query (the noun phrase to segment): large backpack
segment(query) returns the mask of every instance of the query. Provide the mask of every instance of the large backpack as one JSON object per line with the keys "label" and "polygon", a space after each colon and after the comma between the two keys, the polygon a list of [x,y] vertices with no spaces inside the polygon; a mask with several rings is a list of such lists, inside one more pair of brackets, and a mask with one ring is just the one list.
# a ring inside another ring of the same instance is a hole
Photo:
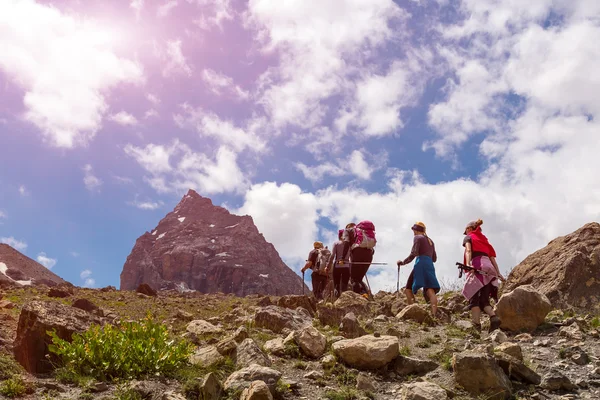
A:
{"label": "large backpack", "polygon": [[356,247],[372,249],[376,246],[377,241],[375,234],[375,228],[374,224],[370,221],[364,220],[366,221],[362,221],[355,226],[355,241],[351,248],[358,248]]}
{"label": "large backpack", "polygon": [[313,268],[313,272],[315,272],[321,275],[326,275],[326,269],[329,259],[331,255],[331,251],[327,248],[323,248],[319,250],[319,254],[317,260],[316,266]]}

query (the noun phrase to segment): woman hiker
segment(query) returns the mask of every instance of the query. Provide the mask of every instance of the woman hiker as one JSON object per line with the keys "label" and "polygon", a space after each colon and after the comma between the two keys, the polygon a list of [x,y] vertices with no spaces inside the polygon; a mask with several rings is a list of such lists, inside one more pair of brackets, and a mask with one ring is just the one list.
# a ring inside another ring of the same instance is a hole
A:
{"label": "woman hiker", "polygon": [[472,267],[479,272],[469,271],[466,280],[462,293],[469,302],[469,307],[471,310],[471,316],[476,329],[481,330],[481,324],[480,319],[482,310],[490,316],[490,324],[489,333],[499,328],[501,323],[490,304],[490,298],[494,298],[497,302],[498,286],[498,279],[503,282],[505,279],[500,272],[495,259],[496,253],[493,247],[489,242],[486,236],[482,233],[481,228],[483,222],[481,219],[469,222],[466,226],[464,233],[463,247],[465,247],[464,256],[464,264]]}
{"label": "woman hiker", "polygon": [[414,300],[414,296],[421,287],[424,291],[424,296],[429,299],[432,315],[436,318],[438,317],[437,298],[436,294],[440,291],[440,286],[437,280],[435,272],[434,263],[437,259],[434,242],[427,236],[425,223],[417,222],[412,227],[414,235],[413,246],[410,254],[406,259],[397,261],[398,267],[409,263],[416,258],[413,271],[412,294],[411,300]]}
{"label": "woman hiker", "polygon": [[[350,272],[349,255],[346,255],[345,259],[343,258],[344,248],[344,244],[343,240],[344,229],[340,229],[338,232],[338,241],[333,244],[331,256],[328,267],[328,274],[333,265],[333,279],[335,291],[335,298],[338,298],[342,293],[348,289],[348,284],[350,277]],[[343,260],[343,263],[338,262]]]}
{"label": "woman hiker", "polygon": [[313,243],[313,250],[310,251],[307,262],[300,272],[304,273],[309,267],[312,271],[311,276],[312,285],[313,289],[313,293],[318,301],[323,299],[323,291],[325,287],[327,280],[327,275],[321,274],[320,272],[322,268],[323,272],[326,268],[325,266],[321,267],[320,262],[320,257],[321,249],[323,249],[323,243],[318,241]]}

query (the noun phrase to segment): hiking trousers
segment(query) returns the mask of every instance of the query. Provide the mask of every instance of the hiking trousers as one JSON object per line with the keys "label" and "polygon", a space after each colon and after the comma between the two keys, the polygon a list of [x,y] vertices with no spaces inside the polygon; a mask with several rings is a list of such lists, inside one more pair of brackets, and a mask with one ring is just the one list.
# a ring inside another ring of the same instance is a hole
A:
{"label": "hiking trousers", "polygon": [[313,289],[313,293],[317,299],[318,300],[324,299],[323,298],[323,292],[325,288],[327,281],[327,276],[316,273],[314,271],[311,275],[312,285]]}
{"label": "hiking trousers", "polygon": [[[353,284],[353,291],[360,290],[361,283],[368,270],[373,259],[373,250],[365,248],[354,248],[351,253],[351,264],[350,277]],[[355,263],[362,263],[360,264],[353,264]]]}
{"label": "hiking trousers", "polygon": [[336,266],[333,270],[333,274],[334,286],[339,296],[344,291],[348,290],[348,282],[350,278],[350,267],[340,267]]}

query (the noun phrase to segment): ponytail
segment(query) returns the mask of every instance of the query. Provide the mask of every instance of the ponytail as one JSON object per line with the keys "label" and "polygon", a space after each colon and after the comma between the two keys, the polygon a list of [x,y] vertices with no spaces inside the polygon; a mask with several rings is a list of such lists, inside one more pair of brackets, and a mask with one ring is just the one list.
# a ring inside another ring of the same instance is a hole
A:
{"label": "ponytail", "polygon": [[433,242],[432,241],[425,232],[421,233],[426,237],[431,247],[433,244]]}
{"label": "ponytail", "polygon": [[483,220],[482,219],[478,219],[476,222],[476,226],[479,227],[483,224]]}

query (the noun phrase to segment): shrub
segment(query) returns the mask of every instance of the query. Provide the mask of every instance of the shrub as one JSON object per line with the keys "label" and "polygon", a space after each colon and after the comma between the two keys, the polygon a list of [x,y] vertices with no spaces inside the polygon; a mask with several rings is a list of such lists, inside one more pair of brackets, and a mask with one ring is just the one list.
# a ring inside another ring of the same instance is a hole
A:
{"label": "shrub", "polygon": [[328,400],[354,400],[358,399],[358,392],[354,389],[349,387],[345,387],[337,391],[332,390],[325,392],[325,398]]}
{"label": "shrub", "polygon": [[17,375],[4,381],[0,386],[0,394],[10,398],[19,397],[23,396],[27,391],[27,387],[25,383],[21,377]]}
{"label": "shrub", "polygon": [[600,327],[600,317],[596,316],[591,320],[590,324],[592,328],[596,328]]}
{"label": "shrub", "polygon": [[0,380],[4,380],[10,378],[14,375],[16,375],[23,372],[21,366],[17,363],[15,359],[9,355],[0,353]]}
{"label": "shrub", "polygon": [[409,346],[405,345],[399,349],[399,353],[402,357],[403,356],[407,357],[411,355],[411,350]]}
{"label": "shrub", "polygon": [[55,332],[48,332],[52,339],[52,343],[49,347],[50,351],[58,356],[66,368],[78,375],[89,376],[103,381],[121,378],[126,379],[132,379],[157,374],[171,376],[182,366],[186,364],[192,349],[190,344],[170,338],[166,326],[155,322],[148,317],[140,321],[134,322],[124,322],[117,326],[109,325],[102,327],[95,325],[82,334],[74,334],[72,342],[70,343],[58,337]]}

